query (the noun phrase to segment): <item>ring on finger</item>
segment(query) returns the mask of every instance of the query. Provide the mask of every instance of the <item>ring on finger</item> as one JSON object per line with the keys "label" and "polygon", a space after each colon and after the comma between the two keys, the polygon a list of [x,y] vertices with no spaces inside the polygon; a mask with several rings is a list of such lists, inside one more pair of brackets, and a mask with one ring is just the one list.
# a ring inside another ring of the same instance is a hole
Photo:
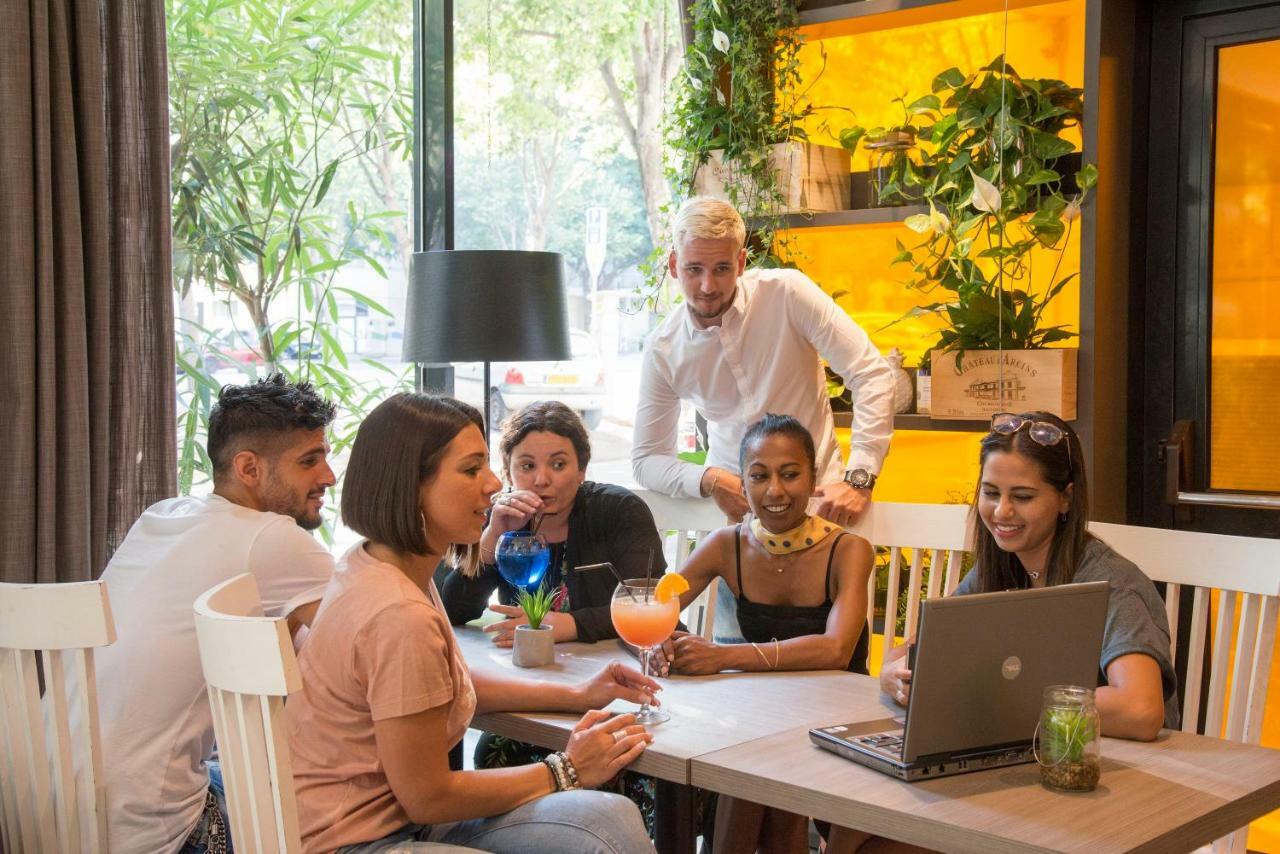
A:
{"label": "ring on finger", "polygon": [[615,730],[612,734],[615,743],[619,742],[625,737],[625,733],[621,730]]}

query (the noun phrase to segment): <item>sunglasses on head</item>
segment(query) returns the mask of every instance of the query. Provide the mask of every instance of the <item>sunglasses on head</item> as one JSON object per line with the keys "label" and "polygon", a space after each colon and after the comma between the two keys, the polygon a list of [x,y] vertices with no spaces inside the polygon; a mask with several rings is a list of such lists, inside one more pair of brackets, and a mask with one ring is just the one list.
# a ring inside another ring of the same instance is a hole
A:
{"label": "sunglasses on head", "polygon": [[[1012,436],[1024,427],[1028,427],[1028,434],[1033,441],[1045,447],[1054,447],[1068,437],[1066,431],[1057,425],[1050,422],[1037,420],[1025,415],[1004,412],[993,415],[991,421],[991,432],[1007,436]],[[1069,471],[1072,467],[1070,442],[1066,441]]]}

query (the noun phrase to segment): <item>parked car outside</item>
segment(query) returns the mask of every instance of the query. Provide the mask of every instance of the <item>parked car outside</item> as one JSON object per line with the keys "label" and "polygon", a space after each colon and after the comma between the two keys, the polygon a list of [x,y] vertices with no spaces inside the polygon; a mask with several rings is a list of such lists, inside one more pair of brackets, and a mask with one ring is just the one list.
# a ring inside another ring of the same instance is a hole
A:
{"label": "parked car outside", "polygon": [[[601,361],[589,334],[581,330],[570,330],[571,359],[565,361],[491,362],[489,397],[493,424],[500,424],[511,413],[534,401],[553,399],[561,401],[581,415],[588,429],[596,429],[602,421],[606,390]],[[457,379],[483,382],[482,363],[455,363],[455,375]]]}

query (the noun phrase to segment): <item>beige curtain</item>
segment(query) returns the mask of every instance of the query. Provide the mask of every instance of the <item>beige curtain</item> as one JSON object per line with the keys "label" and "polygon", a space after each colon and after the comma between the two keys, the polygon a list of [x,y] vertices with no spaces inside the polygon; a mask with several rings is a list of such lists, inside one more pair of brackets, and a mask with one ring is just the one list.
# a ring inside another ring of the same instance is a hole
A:
{"label": "beige curtain", "polygon": [[97,578],[114,548],[145,505],[175,492],[174,376],[169,228],[167,83],[163,0],[0,0],[0,384],[4,389],[0,405],[0,541],[2,581],[70,581]]}

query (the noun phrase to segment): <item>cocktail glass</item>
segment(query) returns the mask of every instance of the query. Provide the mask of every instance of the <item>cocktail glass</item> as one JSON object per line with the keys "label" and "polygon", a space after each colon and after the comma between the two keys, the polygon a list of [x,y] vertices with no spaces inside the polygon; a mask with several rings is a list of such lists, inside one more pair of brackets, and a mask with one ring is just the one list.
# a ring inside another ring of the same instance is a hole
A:
{"label": "cocktail glass", "polygon": [[550,549],[540,536],[530,531],[507,531],[500,536],[495,552],[499,572],[504,579],[514,587],[531,591],[537,588],[546,574],[550,563]]}
{"label": "cocktail glass", "polygon": [[[611,602],[611,615],[613,624],[622,640],[639,649],[643,675],[649,676],[651,652],[669,637],[677,625],[680,605],[678,596],[660,602],[654,594],[659,579],[627,579],[615,589]],[[636,716],[637,724],[650,725],[670,720],[669,714],[652,708],[647,698]]]}

